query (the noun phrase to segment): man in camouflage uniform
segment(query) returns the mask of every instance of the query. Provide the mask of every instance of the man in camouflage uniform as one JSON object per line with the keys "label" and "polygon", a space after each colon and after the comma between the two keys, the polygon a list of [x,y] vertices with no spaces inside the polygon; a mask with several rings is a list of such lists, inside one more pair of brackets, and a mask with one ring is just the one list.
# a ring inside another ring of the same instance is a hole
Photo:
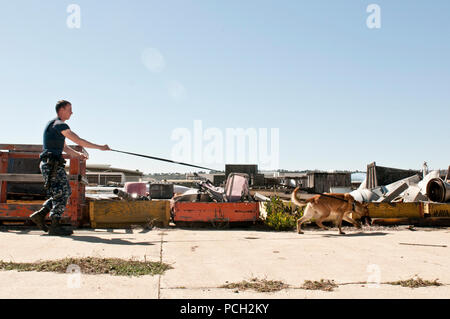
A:
{"label": "man in camouflage uniform", "polygon": [[[50,121],[47,125],[44,131],[43,142],[43,151],[40,156],[40,169],[43,175],[45,186],[49,199],[44,203],[42,208],[30,215],[30,219],[41,229],[53,236],[65,236],[73,234],[72,230],[63,228],[60,224],[61,217],[64,212],[67,202],[71,194],[71,190],[65,170],[65,161],[62,156],[63,151],[71,157],[79,157],[87,160],[87,156],[84,153],[78,152],[66,145],[65,140],[66,137],[83,147],[105,150],[111,150],[107,145],[99,145],[91,143],[81,138],[70,130],[69,126],[64,122],[72,116],[72,106],[70,102],[61,99],[56,105],[56,110],[58,117]],[[45,223],[45,217],[50,211],[50,217],[52,222],[49,229]]]}

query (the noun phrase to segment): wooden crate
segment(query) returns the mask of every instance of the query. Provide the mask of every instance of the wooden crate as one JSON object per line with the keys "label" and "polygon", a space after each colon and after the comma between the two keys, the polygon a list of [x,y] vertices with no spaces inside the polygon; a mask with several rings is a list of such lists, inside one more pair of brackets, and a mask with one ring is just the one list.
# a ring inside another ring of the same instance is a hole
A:
{"label": "wooden crate", "polygon": [[443,217],[447,218],[450,217],[450,203],[426,203],[424,207],[424,212],[425,216],[430,217]]}
{"label": "wooden crate", "polygon": [[89,212],[91,227],[94,228],[127,228],[133,225],[145,225],[153,220],[154,224],[161,227],[166,227],[169,225],[170,217],[170,205],[169,201],[147,201],[103,200],[89,201]]}
{"label": "wooden crate", "polygon": [[412,203],[368,203],[369,217],[374,218],[420,218],[424,216],[424,203],[418,202]]}

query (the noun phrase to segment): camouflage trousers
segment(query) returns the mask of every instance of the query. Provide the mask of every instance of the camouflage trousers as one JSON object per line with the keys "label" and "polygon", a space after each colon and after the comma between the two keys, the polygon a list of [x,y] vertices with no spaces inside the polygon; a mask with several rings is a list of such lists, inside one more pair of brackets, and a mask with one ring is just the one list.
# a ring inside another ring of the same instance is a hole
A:
{"label": "camouflage trousers", "polygon": [[[58,166],[56,173],[53,178],[50,179],[49,187],[47,190],[47,195],[49,198],[43,205],[48,207],[50,210],[50,217],[60,218],[64,212],[69,198],[71,194],[71,188],[69,183],[67,177],[64,167]],[[40,162],[40,169],[43,175],[45,183],[50,177],[50,166],[48,163]]]}

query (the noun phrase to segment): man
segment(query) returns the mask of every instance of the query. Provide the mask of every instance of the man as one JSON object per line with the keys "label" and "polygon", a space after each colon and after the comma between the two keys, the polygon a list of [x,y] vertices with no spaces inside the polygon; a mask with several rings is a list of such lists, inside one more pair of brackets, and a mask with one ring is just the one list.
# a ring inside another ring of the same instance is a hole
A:
{"label": "man", "polygon": [[[99,145],[86,141],[70,130],[69,126],[64,122],[70,119],[72,112],[72,107],[71,103],[65,100],[57,101],[56,108],[57,118],[52,120],[46,125],[43,136],[43,151],[40,156],[40,169],[43,175],[47,194],[50,198],[44,203],[42,208],[30,215],[30,219],[41,229],[53,236],[68,236],[72,234],[72,230],[63,228],[60,224],[61,217],[64,212],[68,199],[71,194],[71,190],[65,170],[65,161],[62,156],[63,151],[71,157],[79,157],[87,160],[87,156],[84,153],[78,152],[66,145],[65,140],[66,137],[75,143],[83,147],[97,149],[106,151],[110,149],[108,145]],[[51,225],[49,229],[45,223],[45,217],[50,211]]]}

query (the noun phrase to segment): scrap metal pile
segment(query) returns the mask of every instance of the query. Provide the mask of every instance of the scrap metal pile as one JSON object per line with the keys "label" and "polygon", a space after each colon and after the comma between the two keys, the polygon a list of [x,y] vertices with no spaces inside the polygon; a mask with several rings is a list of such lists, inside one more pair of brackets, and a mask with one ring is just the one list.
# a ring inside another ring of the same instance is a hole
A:
{"label": "scrap metal pile", "polygon": [[196,183],[197,188],[193,188],[162,182],[153,183],[143,182],[126,182],[123,188],[99,187],[89,187],[87,197],[94,199],[118,199],[128,201],[137,201],[157,199],[159,200],[164,199],[171,200],[174,202],[204,202],[229,203],[238,202],[255,201],[250,194],[249,187],[249,175],[241,173],[231,173],[228,177],[224,187],[217,187],[213,185],[211,181],[205,178]]}
{"label": "scrap metal pile", "polygon": [[230,173],[224,187],[215,187],[210,180],[205,179],[197,183],[198,189],[190,189],[173,197],[173,202],[184,202],[188,201],[193,202],[219,202],[217,203],[233,202],[254,201],[250,195],[249,188],[249,178],[248,174],[240,173]]}
{"label": "scrap metal pile", "polygon": [[[422,172],[416,171],[395,169],[391,168],[377,166],[373,163],[368,165],[367,176],[359,188],[350,193],[356,200],[363,202],[379,202],[383,203],[414,202],[437,202],[444,203],[450,201],[450,188],[449,177],[450,171],[448,171],[446,177],[441,176],[439,170],[435,170],[428,173],[426,163],[424,163],[424,167]],[[403,177],[395,181],[391,181],[397,177]],[[385,184],[386,181],[391,182]]]}

